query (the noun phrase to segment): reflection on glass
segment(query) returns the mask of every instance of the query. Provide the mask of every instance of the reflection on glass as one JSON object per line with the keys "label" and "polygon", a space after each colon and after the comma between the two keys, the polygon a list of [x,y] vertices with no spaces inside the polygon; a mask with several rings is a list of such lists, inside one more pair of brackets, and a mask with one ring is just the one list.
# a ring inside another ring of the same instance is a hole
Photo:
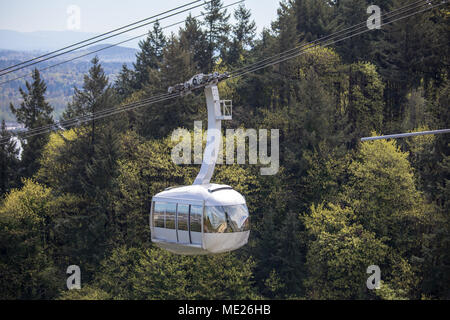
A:
{"label": "reflection on glass", "polygon": [[155,227],[164,228],[164,221],[165,207],[165,203],[157,202],[156,201],[154,205],[153,218],[153,226]]}
{"label": "reflection on glass", "polygon": [[165,228],[170,229],[175,229],[176,208],[177,205],[172,203],[168,203],[167,205],[166,203],[166,211],[165,220],[166,224]]}
{"label": "reflection on glass", "polygon": [[189,209],[189,205],[185,205],[179,204],[178,207],[178,230],[188,231],[188,219]]}
{"label": "reflection on glass", "polygon": [[201,206],[196,206],[192,205],[191,208],[190,224],[190,228],[191,232],[201,232],[201,221],[203,213],[203,207]]}
{"label": "reflection on glass", "polygon": [[222,233],[226,231],[227,223],[226,224],[225,213],[223,207],[219,206],[215,207],[211,206],[212,207],[206,207],[206,212],[204,224],[204,232],[207,233]]}
{"label": "reflection on glass", "polygon": [[247,207],[244,203],[243,205],[228,206],[224,206],[224,209],[226,214],[228,218],[227,222],[229,223],[232,230],[232,232],[240,232],[249,230],[249,216]]}
{"label": "reflection on glass", "polygon": [[243,205],[224,206],[206,207],[206,212],[204,222],[204,233],[219,233],[238,232],[249,231],[249,215],[247,207],[244,203]]}
{"label": "reflection on glass", "polygon": [[[176,229],[176,219],[178,219],[178,230],[189,231],[189,220],[190,222],[190,228],[191,232],[201,232],[202,225],[203,207],[199,206],[180,204],[177,212],[177,204],[171,203],[155,202],[153,209],[153,226],[161,228]],[[218,233],[241,232],[250,230],[249,221],[249,215],[247,206],[243,203],[242,205],[224,206],[210,206],[205,208],[204,223],[204,233]]]}

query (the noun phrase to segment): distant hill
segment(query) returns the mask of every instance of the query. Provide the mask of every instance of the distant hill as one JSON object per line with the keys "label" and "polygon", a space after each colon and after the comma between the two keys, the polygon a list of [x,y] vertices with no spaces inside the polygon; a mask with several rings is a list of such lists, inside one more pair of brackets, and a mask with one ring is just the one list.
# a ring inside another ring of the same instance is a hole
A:
{"label": "distant hill", "polygon": [[[21,32],[9,30],[0,30],[0,49],[5,49],[17,51],[52,51],[93,37],[99,34],[94,33],[71,31],[47,31],[25,32]],[[109,39],[107,42],[116,43],[125,39],[130,36],[125,34],[120,36]],[[137,48],[137,41],[127,43],[127,47]]]}
{"label": "distant hill", "polygon": [[[100,51],[88,56],[80,58],[80,61],[90,61],[94,56],[98,56],[101,61],[106,62],[113,62],[130,63],[135,61],[136,55],[137,50],[132,48],[116,46],[114,47],[108,48],[105,50]],[[66,60],[76,56],[79,56],[91,52],[97,51],[111,45],[107,44],[100,44],[93,46],[89,47],[84,50],[79,50],[67,55],[63,56],[62,60]]]}
{"label": "distant hill", "polygon": [[[90,60],[97,55],[111,83],[115,80],[117,75],[121,69],[123,64],[131,66],[135,59],[136,49],[118,46],[104,50],[44,71],[41,74],[47,85],[47,99],[55,110],[55,118],[58,118],[65,108],[73,93],[74,86],[81,87],[83,80],[83,75],[87,73],[90,67]],[[30,76],[24,79],[15,80],[5,84],[0,84],[0,119],[3,118],[8,121],[15,121],[14,117],[10,112],[9,104],[11,102],[17,106],[20,102],[20,98],[19,87],[25,88],[25,80],[30,81]],[[34,57],[39,54],[41,54],[46,51],[30,51],[10,50],[0,49],[0,69],[4,68]],[[109,44],[100,44],[81,50],[41,63],[36,66],[40,69],[70,59],[74,57],[98,50]],[[18,77],[19,76],[30,73],[31,69],[27,71],[21,71],[0,77],[0,82]]]}

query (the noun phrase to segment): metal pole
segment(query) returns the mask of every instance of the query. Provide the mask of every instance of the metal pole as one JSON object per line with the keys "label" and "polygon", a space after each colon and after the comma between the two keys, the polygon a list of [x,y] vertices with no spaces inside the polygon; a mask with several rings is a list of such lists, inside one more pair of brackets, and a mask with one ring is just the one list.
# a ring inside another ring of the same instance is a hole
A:
{"label": "metal pole", "polygon": [[418,136],[434,134],[439,134],[450,133],[450,129],[441,129],[443,130],[426,131],[420,132],[406,133],[389,135],[381,136],[367,137],[361,138],[361,141],[382,140],[380,139],[393,139],[410,137],[414,136]]}

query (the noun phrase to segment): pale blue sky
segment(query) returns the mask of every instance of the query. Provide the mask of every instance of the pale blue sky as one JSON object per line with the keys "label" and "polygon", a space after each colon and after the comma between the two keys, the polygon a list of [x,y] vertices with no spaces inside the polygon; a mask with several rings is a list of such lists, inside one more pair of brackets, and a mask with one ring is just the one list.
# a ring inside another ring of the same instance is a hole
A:
{"label": "pale blue sky", "polygon": [[[187,3],[193,0],[166,0],[162,1],[146,0],[129,0],[125,1],[107,0],[41,0],[37,1],[23,0],[0,0],[0,29],[6,29],[24,32],[39,31],[56,31],[67,30],[67,23],[68,17],[67,8],[71,5],[79,6],[81,13],[81,27],[79,31],[99,33],[107,31],[162,12]],[[279,5],[279,0],[245,0],[245,6],[250,9],[258,28],[258,34],[265,26],[269,26],[271,21],[275,19],[277,9]],[[187,13],[160,22],[162,26],[183,20]],[[130,36],[141,34],[142,30],[130,32]],[[194,16],[200,13],[201,8],[191,11]],[[237,0],[222,0],[225,5]],[[178,26],[165,31],[176,31]],[[228,12],[233,10],[229,7]]]}

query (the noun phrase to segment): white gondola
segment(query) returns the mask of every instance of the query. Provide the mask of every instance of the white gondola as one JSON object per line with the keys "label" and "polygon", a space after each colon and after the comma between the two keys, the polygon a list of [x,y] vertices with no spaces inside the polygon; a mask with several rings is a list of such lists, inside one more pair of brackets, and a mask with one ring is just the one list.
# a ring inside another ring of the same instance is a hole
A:
{"label": "white gondola", "polygon": [[208,111],[208,121],[207,140],[202,165],[193,185],[166,189],[153,197],[152,202],[150,219],[151,237],[152,242],[162,248],[178,254],[192,255],[218,253],[235,250],[245,245],[248,241],[250,232],[249,221],[249,214],[244,197],[229,186],[209,183],[213,173],[222,137],[221,133],[221,120],[231,120],[232,114],[232,106],[230,101],[220,101],[216,81],[204,87]]}
{"label": "white gondola", "polygon": [[178,254],[197,254],[220,253],[235,250],[246,244],[249,236],[249,213],[243,196],[227,185],[208,184],[210,185],[196,185],[171,188],[155,195],[152,200],[152,218],[151,223],[152,241],[160,247]]}

